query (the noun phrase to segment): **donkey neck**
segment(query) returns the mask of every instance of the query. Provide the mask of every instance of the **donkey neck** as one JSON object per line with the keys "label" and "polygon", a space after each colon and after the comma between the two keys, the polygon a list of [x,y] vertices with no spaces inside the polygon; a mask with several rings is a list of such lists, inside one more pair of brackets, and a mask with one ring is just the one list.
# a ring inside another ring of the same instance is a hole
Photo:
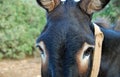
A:
{"label": "donkey neck", "polygon": [[[117,48],[120,48],[120,32],[114,31],[112,30],[102,29],[103,33],[104,33],[105,37],[103,44],[103,48],[104,46],[103,50],[103,52],[105,48],[106,50],[107,51],[113,53],[120,53],[120,49]],[[108,52],[104,52],[102,53],[106,53]]]}

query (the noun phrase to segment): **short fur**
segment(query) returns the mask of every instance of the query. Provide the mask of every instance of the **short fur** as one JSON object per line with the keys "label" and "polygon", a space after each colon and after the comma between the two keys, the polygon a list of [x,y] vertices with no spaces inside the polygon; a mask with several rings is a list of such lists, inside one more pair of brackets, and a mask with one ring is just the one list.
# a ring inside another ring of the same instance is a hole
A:
{"label": "short fur", "polygon": [[[42,77],[90,77],[90,73],[91,73],[93,50],[87,50],[83,55],[83,59],[84,57],[85,56],[90,55],[87,72],[85,74],[79,73],[79,71],[81,68],[78,69],[78,63],[76,60],[76,56],[78,51],[81,49],[85,42],[91,45],[94,45],[95,43],[94,26],[91,21],[92,14],[91,13],[95,13],[93,11],[90,13],[86,11],[82,6],[83,6],[83,3],[87,3],[89,6],[93,7],[93,4],[95,7],[99,5],[97,5],[93,3],[91,3],[91,0],[83,0],[79,2],[75,2],[72,0],[68,0],[63,4],[64,3],[60,3],[57,7],[47,14],[47,20],[46,27],[38,38],[36,42],[37,44],[43,41],[46,47],[47,52],[49,56],[48,59],[47,66],[48,64],[47,68],[43,67],[42,70]],[[100,26],[101,31],[103,32],[105,37],[103,42],[102,55],[101,65],[99,75],[98,77],[120,77],[120,60],[119,62],[120,56],[120,32],[115,31],[111,30],[105,28]],[[102,9],[109,1],[110,0],[100,0],[101,4]],[[89,10],[91,9],[97,11],[98,9],[97,7],[97,9],[85,7],[86,8],[85,9]],[[97,1],[95,0],[92,2]],[[83,2],[86,1],[88,2]]]}

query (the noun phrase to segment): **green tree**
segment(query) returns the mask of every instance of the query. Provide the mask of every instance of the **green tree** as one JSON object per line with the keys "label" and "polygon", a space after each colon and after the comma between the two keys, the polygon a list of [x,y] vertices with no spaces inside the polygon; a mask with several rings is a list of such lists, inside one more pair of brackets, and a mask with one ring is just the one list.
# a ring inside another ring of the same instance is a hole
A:
{"label": "green tree", "polygon": [[105,17],[106,19],[106,16],[109,20],[110,18],[111,23],[116,23],[116,22],[120,17],[120,1],[118,0],[111,0],[110,2],[106,7],[106,8],[99,12],[94,15],[94,18],[99,17]]}
{"label": "green tree", "polygon": [[45,23],[45,14],[44,10],[40,9],[40,7],[35,5],[38,5],[32,0],[26,1],[28,0],[18,0],[20,1],[14,0],[0,0],[0,58],[14,58],[18,59],[33,55],[33,51],[35,51],[35,41],[36,37],[40,34],[41,30],[42,30]]}

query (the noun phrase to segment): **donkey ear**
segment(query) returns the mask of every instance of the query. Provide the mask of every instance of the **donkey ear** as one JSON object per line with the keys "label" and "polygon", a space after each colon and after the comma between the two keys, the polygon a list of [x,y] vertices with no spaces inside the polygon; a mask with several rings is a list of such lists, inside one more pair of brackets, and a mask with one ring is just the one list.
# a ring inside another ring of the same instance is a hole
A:
{"label": "donkey ear", "polygon": [[99,11],[105,7],[109,2],[111,0],[82,0],[80,3],[80,7],[86,12],[89,14],[91,14],[97,11]]}
{"label": "donkey ear", "polygon": [[48,11],[52,11],[56,6],[60,4],[60,0],[36,0],[38,4]]}

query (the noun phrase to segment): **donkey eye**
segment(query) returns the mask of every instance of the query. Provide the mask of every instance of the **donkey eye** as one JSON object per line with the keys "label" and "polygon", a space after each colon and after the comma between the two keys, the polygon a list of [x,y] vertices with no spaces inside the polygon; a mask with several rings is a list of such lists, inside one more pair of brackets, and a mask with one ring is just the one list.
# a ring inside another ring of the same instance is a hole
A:
{"label": "donkey eye", "polygon": [[44,51],[38,44],[37,47],[40,51],[41,54],[44,54]]}
{"label": "donkey eye", "polygon": [[89,47],[86,51],[85,49],[84,55],[87,56],[91,54],[94,50],[94,48],[93,47]]}

